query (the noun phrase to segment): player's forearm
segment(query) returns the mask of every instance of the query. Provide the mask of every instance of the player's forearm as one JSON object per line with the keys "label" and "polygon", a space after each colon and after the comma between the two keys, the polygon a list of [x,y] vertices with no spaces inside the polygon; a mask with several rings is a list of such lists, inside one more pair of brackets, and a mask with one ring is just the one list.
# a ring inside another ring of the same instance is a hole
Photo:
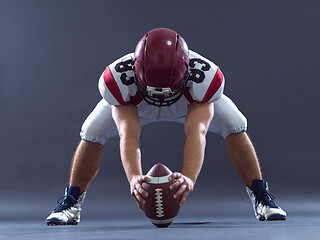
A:
{"label": "player's forearm", "polygon": [[194,130],[194,131],[189,132],[186,137],[186,139],[184,151],[184,158],[182,174],[188,177],[195,183],[198,176],[200,172],[203,162],[206,143],[206,133],[198,130]]}
{"label": "player's forearm", "polygon": [[142,174],[141,161],[141,153],[139,145],[139,140],[137,136],[127,134],[123,136],[122,136],[120,140],[120,150],[122,163],[128,180],[130,182],[133,176],[141,175]]}
{"label": "player's forearm", "polygon": [[112,106],[112,115],[115,122],[117,126],[120,138],[120,150],[121,158],[125,172],[129,182],[130,182],[133,176],[142,175],[141,162],[141,155],[139,145],[139,140],[141,129],[140,120],[136,106],[130,105],[124,106]]}

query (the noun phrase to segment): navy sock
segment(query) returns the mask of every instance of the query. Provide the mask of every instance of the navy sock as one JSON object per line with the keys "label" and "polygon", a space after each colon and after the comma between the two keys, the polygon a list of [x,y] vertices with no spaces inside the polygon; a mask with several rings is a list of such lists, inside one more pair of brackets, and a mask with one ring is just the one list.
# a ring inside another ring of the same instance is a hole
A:
{"label": "navy sock", "polygon": [[252,185],[251,187],[252,191],[256,194],[260,192],[261,191],[265,191],[265,182],[262,178],[262,180],[258,179],[256,179],[252,181]]}
{"label": "navy sock", "polygon": [[267,191],[266,186],[266,184],[264,180],[257,179],[252,181],[252,191],[254,192],[257,201],[269,206],[272,207],[276,208],[278,206],[272,201],[273,199],[273,198],[269,191]]}
{"label": "navy sock", "polygon": [[75,187],[69,186],[68,188],[67,195],[69,195],[73,196],[76,201],[77,201],[80,195],[80,189],[79,187]]}
{"label": "navy sock", "polygon": [[[69,208],[69,207],[75,205],[80,195],[80,191],[79,187],[75,187],[69,186],[67,189],[67,196],[72,196],[73,198],[64,196],[64,200],[61,204],[55,211],[55,212],[59,212]],[[73,199],[74,197],[74,201]]]}

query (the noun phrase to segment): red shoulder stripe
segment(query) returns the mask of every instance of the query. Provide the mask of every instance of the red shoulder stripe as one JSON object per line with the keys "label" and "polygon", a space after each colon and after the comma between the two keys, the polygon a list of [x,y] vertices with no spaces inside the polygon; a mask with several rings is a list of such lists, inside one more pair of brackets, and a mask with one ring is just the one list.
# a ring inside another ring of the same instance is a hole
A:
{"label": "red shoulder stripe", "polygon": [[208,102],[214,95],[217,92],[221,85],[223,81],[223,75],[220,69],[218,67],[214,77],[213,78],[203,99],[201,102],[202,103]]}
{"label": "red shoulder stripe", "polygon": [[134,105],[136,105],[140,103],[143,99],[141,95],[137,92],[137,94],[136,95],[131,97],[130,100],[129,104],[130,103]]}
{"label": "red shoulder stripe", "polygon": [[194,101],[189,91],[190,89],[190,87],[186,87],[184,91],[184,95],[189,103],[195,102]]}
{"label": "red shoulder stripe", "polygon": [[104,81],[106,85],[110,92],[117,101],[122,105],[127,105],[125,101],[123,99],[122,95],[118,86],[109,68],[110,67],[107,67],[103,74]]}

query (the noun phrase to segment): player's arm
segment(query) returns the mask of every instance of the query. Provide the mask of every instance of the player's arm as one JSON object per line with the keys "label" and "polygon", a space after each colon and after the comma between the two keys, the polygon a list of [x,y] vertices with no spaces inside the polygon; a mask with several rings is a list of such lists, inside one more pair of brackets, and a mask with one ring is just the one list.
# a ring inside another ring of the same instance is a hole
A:
{"label": "player's arm", "polygon": [[139,139],[141,131],[141,126],[137,108],[131,104],[127,106],[112,106],[112,114],[118,129],[119,134],[120,138],[120,153],[122,162],[128,181],[130,184],[131,195],[134,197],[138,204],[138,206],[141,210],[141,204],[144,204],[145,200],[142,198],[147,197],[147,193],[142,187],[142,182],[150,180],[150,179],[142,174],[141,161],[141,153],[139,143]]}
{"label": "player's arm", "polygon": [[209,126],[214,114],[213,107],[213,103],[194,103],[189,106],[186,117],[184,127],[186,138],[184,152],[184,159],[182,173],[175,173],[171,176],[178,180],[171,186],[173,190],[179,188],[175,195],[178,197],[182,194],[182,199],[179,205],[182,205],[190,191],[192,191],[195,183],[200,172],[203,163],[206,143],[206,136]]}

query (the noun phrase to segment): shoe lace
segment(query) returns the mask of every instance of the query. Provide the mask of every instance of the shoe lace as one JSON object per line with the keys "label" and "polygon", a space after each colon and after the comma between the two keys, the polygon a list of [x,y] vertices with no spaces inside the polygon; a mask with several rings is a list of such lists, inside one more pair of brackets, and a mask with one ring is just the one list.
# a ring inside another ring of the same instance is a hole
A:
{"label": "shoe lace", "polygon": [[262,191],[257,195],[256,199],[256,203],[263,203],[261,204],[266,205],[272,208],[277,208],[278,206],[274,203],[273,199],[274,201],[274,196],[268,191],[270,190],[264,190],[266,191]]}
{"label": "shoe lace", "polygon": [[71,207],[75,204],[77,203],[77,202],[73,196],[71,195],[68,195],[64,196],[58,199],[57,202],[59,204],[54,210],[54,212],[60,212]]}

